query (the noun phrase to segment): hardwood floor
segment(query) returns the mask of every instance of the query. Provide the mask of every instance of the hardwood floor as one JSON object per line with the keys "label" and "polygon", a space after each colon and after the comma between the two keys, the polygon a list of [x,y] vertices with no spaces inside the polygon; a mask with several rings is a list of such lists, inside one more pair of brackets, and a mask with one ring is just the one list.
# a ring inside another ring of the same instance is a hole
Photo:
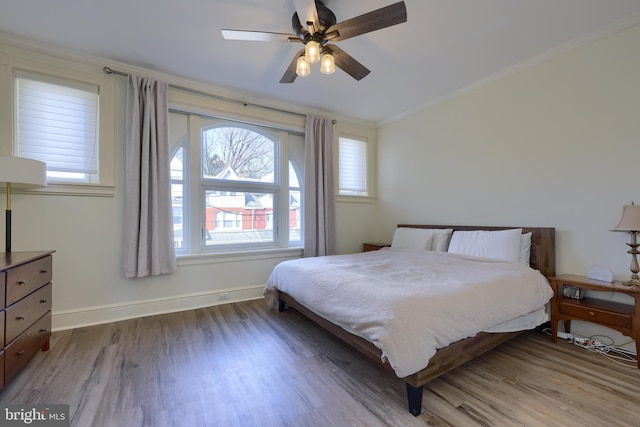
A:
{"label": "hardwood floor", "polygon": [[261,300],[138,319],[53,333],[49,352],[37,354],[27,367],[0,395],[1,403],[69,403],[72,426],[375,426],[637,426],[640,419],[640,369],[622,367],[602,357],[577,348],[563,341],[553,345],[543,333],[528,332],[425,386],[422,415],[416,418],[407,412],[404,383],[389,372],[373,364],[294,311],[279,313],[267,309]]}

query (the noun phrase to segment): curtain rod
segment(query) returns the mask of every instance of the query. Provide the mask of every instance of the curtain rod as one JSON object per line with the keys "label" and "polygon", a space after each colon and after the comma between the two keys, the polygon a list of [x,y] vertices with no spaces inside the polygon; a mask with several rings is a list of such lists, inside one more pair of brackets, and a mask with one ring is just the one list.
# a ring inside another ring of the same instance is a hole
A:
{"label": "curtain rod", "polygon": [[[186,87],[169,84],[170,87],[179,90],[195,94],[209,97],[228,102],[242,105],[246,107],[251,107],[260,108],[277,112],[304,117],[306,118],[306,114],[299,113],[282,109],[256,104],[246,102],[209,93],[192,89]],[[114,70],[106,66],[102,68],[105,74],[114,74],[126,77],[130,74],[120,71]]]}

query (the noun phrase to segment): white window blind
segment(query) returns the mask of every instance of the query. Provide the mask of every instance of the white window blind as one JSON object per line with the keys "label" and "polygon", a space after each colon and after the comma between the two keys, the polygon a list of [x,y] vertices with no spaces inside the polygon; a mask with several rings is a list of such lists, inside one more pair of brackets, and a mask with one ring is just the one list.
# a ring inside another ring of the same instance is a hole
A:
{"label": "white window blind", "polygon": [[367,195],[367,181],[366,176],[367,172],[366,167],[367,162],[366,155],[367,152],[366,141],[351,138],[341,137],[339,139],[339,194],[344,195]]}
{"label": "white window blind", "polygon": [[47,172],[58,172],[77,173],[90,175],[98,173],[98,87],[86,84],[24,73],[16,76],[17,97],[16,118],[17,151],[19,156],[39,160],[47,163]]}

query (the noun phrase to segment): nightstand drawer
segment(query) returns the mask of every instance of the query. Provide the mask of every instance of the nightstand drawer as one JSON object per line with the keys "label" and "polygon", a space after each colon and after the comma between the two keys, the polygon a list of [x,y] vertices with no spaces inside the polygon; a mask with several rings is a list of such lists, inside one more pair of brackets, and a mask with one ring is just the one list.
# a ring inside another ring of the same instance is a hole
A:
{"label": "nightstand drawer", "polygon": [[10,305],[52,280],[52,256],[49,255],[20,266],[7,270],[6,295],[6,305]]}
{"label": "nightstand drawer", "polygon": [[51,334],[51,313],[49,311],[5,349],[5,383],[9,382],[26,364],[39,350],[46,346]]}
{"label": "nightstand drawer", "polygon": [[44,314],[51,309],[52,288],[52,284],[50,283],[16,303],[5,309],[6,319],[6,343],[10,343],[14,339]]}
{"label": "nightstand drawer", "polygon": [[624,313],[612,311],[602,308],[591,306],[583,306],[579,304],[564,302],[559,302],[559,312],[594,322],[627,328],[632,328],[632,315]]}

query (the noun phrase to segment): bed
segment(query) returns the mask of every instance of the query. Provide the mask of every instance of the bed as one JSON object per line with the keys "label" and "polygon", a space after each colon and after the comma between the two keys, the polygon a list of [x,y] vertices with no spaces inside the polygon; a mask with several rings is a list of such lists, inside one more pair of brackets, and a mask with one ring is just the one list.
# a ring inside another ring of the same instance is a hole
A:
{"label": "bed", "polygon": [[[300,312],[377,363],[392,371],[406,383],[409,410],[415,417],[421,413],[424,384],[546,320],[545,306],[552,294],[546,278],[555,275],[555,229],[536,227],[491,227],[399,224],[394,237],[394,245],[390,248],[365,253],[293,260],[284,262],[275,267],[265,288],[265,296],[269,305],[282,311],[290,307]],[[512,243],[515,228],[518,236],[530,238],[530,248],[527,252],[528,259],[509,259],[509,262],[488,258],[484,252],[470,256],[466,253],[453,254],[436,249],[435,233],[451,230],[456,239],[451,238],[451,250],[465,248],[465,237],[477,233],[493,236],[509,234]],[[395,244],[398,231],[431,234],[428,250],[416,250]],[[428,276],[432,279],[428,286],[419,281]],[[463,292],[466,297],[461,299],[456,292]],[[475,277],[473,283],[466,281],[469,276]]]}

